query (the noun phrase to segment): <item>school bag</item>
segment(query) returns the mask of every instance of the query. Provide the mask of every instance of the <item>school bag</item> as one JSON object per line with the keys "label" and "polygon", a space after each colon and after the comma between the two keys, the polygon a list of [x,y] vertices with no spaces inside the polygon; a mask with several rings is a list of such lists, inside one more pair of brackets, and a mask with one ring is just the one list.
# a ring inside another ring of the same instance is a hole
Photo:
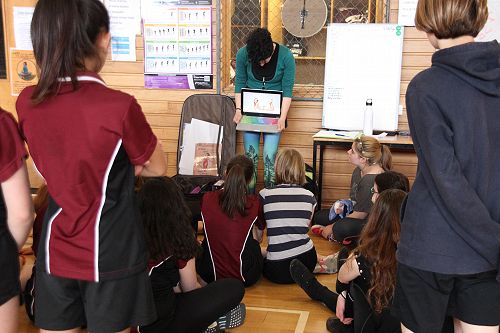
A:
{"label": "school bag", "polygon": [[192,215],[193,228],[197,229],[197,223],[201,218],[201,201],[203,194],[213,190],[216,182],[221,179],[228,163],[235,154],[236,150],[236,125],[233,121],[235,110],[235,103],[230,97],[218,94],[198,94],[189,96],[183,103],[180,122],[177,155],[177,173],[173,178],[180,188]]}

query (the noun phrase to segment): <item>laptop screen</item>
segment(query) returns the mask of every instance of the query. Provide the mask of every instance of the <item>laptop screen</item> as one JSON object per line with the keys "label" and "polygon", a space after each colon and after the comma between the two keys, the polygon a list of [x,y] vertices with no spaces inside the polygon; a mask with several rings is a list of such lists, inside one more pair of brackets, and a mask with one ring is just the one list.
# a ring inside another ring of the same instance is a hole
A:
{"label": "laptop screen", "polygon": [[282,92],[273,90],[263,90],[242,88],[241,93],[241,102],[243,115],[250,116],[268,117],[275,118],[279,118],[281,114],[282,100]]}

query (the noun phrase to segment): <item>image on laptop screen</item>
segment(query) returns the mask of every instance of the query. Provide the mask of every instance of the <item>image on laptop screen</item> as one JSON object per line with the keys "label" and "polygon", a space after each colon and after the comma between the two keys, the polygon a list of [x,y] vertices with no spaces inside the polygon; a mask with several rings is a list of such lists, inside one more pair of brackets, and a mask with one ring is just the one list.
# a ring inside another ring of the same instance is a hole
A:
{"label": "image on laptop screen", "polygon": [[242,110],[243,115],[250,116],[279,118],[281,113],[282,91],[249,89],[244,88],[241,90]]}

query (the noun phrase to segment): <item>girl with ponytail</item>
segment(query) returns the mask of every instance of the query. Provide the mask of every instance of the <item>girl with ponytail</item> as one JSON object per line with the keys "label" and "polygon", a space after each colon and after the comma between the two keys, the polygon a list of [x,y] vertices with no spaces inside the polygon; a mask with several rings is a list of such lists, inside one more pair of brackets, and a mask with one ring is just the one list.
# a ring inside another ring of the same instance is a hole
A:
{"label": "girl with ponytail", "polygon": [[[258,196],[248,193],[248,185],[251,181],[253,174],[253,162],[247,157],[243,155],[237,155],[229,163],[226,171],[224,187],[218,191],[206,193],[203,198],[201,211],[203,220],[205,237],[202,243],[203,255],[197,262],[197,272],[206,283],[223,278],[237,278],[244,282],[245,286],[251,286],[259,280],[262,271],[263,261],[259,243],[265,223],[261,216],[262,209]],[[255,237],[253,230],[256,226]]]}
{"label": "girl with ponytail", "polygon": [[331,210],[320,210],[314,217],[314,226],[311,228],[314,233],[322,236],[330,240],[338,242],[344,245],[354,245],[360,234],[363,227],[367,223],[367,218],[373,204],[371,200],[373,193],[374,181],[376,176],[392,169],[392,155],[388,147],[380,143],[377,139],[370,136],[363,135],[355,139],[350,149],[347,153],[349,162],[355,166],[351,179],[351,185],[350,198],[337,201],[342,203],[344,208],[335,202]]}
{"label": "girl with ponytail", "polygon": [[105,63],[110,42],[110,18],[101,0],[38,0],[31,23],[31,36],[38,72],[38,84],[24,89],[19,96],[16,104],[21,134],[26,141],[33,160],[46,182],[49,194],[49,203],[44,217],[36,264],[35,303],[35,324],[43,332],[57,331],[80,332],[80,327],[86,325],[90,332],[128,332],[131,326],[145,325],[156,320],[156,313],[146,268],[147,254],[134,193],[135,175],[160,176],[166,172],[166,163],[161,146],[134,97],[108,87],[99,74]]}

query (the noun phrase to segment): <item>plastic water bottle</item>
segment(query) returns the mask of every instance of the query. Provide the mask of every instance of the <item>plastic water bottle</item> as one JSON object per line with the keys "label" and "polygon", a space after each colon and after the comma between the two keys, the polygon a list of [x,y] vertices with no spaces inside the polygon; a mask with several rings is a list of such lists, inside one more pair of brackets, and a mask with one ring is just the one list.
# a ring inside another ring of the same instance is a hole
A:
{"label": "plastic water bottle", "polygon": [[373,135],[373,114],[372,103],[372,99],[367,99],[364,114],[364,119],[363,134],[366,135]]}

